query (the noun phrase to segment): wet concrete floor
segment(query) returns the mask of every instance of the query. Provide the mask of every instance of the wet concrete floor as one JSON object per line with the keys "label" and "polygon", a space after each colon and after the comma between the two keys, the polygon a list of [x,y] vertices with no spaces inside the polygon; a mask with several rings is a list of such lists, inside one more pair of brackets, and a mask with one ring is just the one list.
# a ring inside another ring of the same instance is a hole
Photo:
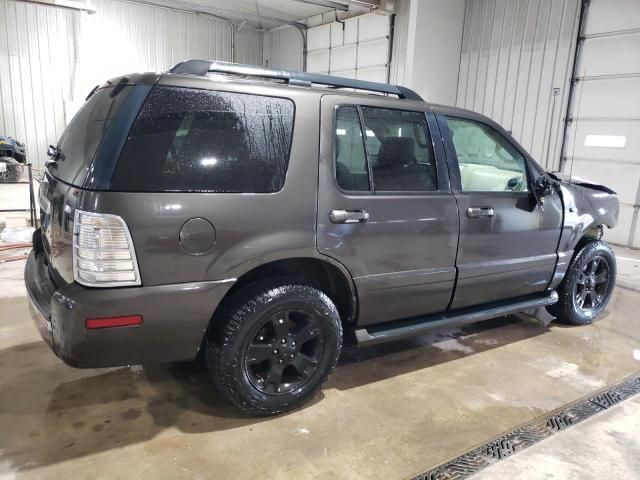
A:
{"label": "wet concrete floor", "polygon": [[[363,349],[345,348],[341,362],[323,392],[304,408],[280,417],[258,419],[244,416],[222,402],[210,385],[206,372],[192,364],[166,365],[89,370],[72,369],[57,359],[40,339],[29,318],[26,300],[18,288],[8,298],[0,298],[0,479],[61,478],[139,478],[146,475],[155,479],[198,478],[403,478],[432,467],[510,429],[640,370],[640,289],[637,255],[633,253],[620,263],[621,280],[606,314],[596,324],[587,327],[543,326],[532,318],[520,316],[496,319],[459,330],[446,331],[406,341]],[[21,265],[0,266],[0,285],[15,281]]]}

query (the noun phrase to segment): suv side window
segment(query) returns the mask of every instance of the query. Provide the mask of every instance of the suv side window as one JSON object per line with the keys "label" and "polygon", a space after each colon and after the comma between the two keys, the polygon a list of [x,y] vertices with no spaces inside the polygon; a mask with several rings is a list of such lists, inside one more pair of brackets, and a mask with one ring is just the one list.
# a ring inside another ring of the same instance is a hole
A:
{"label": "suv side window", "polygon": [[452,117],[446,117],[449,129],[456,152],[463,191],[470,192],[524,192],[528,191],[526,160],[506,138],[493,128],[485,124],[471,120]]}
{"label": "suv side window", "polygon": [[350,191],[370,191],[369,175],[365,152],[361,126],[356,106],[343,106],[336,109],[335,140],[336,180],[340,188]]}
{"label": "suv side window", "polygon": [[436,165],[431,138],[429,134],[424,113],[382,108],[366,107],[361,107],[365,126],[367,147],[372,169],[374,187],[375,191],[432,191],[437,190],[437,184]]}
{"label": "suv side window", "polygon": [[[437,191],[437,179],[435,157],[424,113],[373,107],[342,106],[337,109],[335,140],[336,179],[339,187],[345,190],[356,191],[386,191],[390,192],[417,191]],[[359,108],[366,128],[362,128],[357,109]],[[370,186],[369,164],[371,167],[373,186]],[[363,129],[365,133],[366,151],[362,136]]]}
{"label": "suv side window", "polygon": [[149,192],[189,191],[260,193],[275,192],[283,187],[289,159],[294,117],[294,106],[291,100],[271,97],[165,86],[154,88],[134,124],[119,159],[112,181],[111,190]]}

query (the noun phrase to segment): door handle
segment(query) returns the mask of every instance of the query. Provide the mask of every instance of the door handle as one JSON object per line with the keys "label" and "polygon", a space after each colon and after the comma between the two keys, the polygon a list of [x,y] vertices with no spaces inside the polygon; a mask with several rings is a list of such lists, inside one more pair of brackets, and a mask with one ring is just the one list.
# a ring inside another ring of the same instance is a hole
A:
{"label": "door handle", "polygon": [[467,211],[467,216],[471,218],[489,217],[493,217],[495,212],[493,207],[469,207]]}
{"label": "door handle", "polygon": [[345,210],[339,209],[337,210],[332,210],[330,213],[330,221],[335,224],[359,223],[363,223],[369,221],[369,214],[364,210]]}

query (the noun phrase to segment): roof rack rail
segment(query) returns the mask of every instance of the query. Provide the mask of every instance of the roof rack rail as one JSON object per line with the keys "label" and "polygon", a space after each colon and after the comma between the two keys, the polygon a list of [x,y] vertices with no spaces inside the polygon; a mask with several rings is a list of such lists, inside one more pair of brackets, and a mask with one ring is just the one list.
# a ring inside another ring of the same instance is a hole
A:
{"label": "roof rack rail", "polygon": [[424,101],[414,90],[401,86],[376,82],[352,79],[328,75],[282,70],[271,69],[262,67],[233,63],[203,60],[188,60],[179,63],[170,69],[168,73],[181,74],[188,74],[204,76],[210,73],[219,73],[258,77],[283,80],[290,85],[307,86],[314,84],[325,85],[332,88],[349,88],[395,95],[402,99]]}

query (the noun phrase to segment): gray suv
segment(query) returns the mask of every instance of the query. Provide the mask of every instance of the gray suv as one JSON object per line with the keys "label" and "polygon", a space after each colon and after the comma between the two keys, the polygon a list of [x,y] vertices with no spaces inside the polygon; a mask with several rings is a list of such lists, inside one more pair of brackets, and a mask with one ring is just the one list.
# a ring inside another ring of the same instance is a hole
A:
{"label": "gray suv", "polygon": [[31,313],[44,339],[61,359],[75,367],[101,367],[204,358],[215,386],[225,398],[248,414],[271,415],[300,406],[324,384],[339,358],[343,339],[365,345],[414,336],[438,327],[459,325],[544,306],[562,323],[589,324],[604,310],[614,286],[617,265],[611,249],[601,239],[603,227],[616,226],[619,200],[610,188],[583,181],[568,181],[543,170],[505,130],[482,115],[459,109],[429,104],[407,88],[364,81],[190,59],[164,74],[136,74],[114,79],[94,90],[50,152],[46,177],[40,188],[41,228],[36,231],[25,274]]}

